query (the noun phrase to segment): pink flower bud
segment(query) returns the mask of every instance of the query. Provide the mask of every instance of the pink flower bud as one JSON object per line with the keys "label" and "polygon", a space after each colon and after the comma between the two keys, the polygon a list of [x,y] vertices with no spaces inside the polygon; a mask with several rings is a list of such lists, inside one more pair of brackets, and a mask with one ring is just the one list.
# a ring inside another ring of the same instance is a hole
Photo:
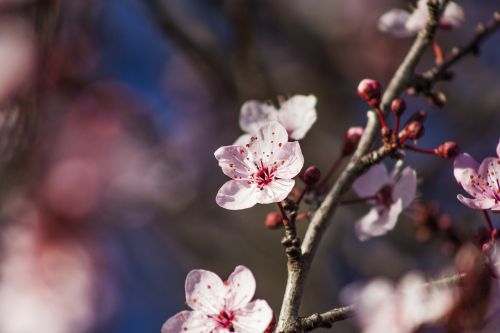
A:
{"label": "pink flower bud", "polygon": [[397,98],[393,100],[391,104],[391,109],[394,114],[398,117],[399,117],[403,114],[406,109],[406,104],[404,100],[400,98]]}
{"label": "pink flower bud", "polygon": [[381,87],[380,83],[376,80],[370,79],[363,79],[359,84],[357,90],[358,95],[364,100],[372,107],[378,107],[380,102],[381,94]]}
{"label": "pink flower bud", "polygon": [[435,153],[439,156],[446,159],[451,159],[457,157],[460,152],[460,150],[456,142],[450,141],[449,141],[442,144],[438,147],[435,149]]}
{"label": "pink flower bud", "polygon": [[321,173],[319,169],[318,168],[314,166],[309,166],[304,172],[303,178],[305,183],[308,185],[313,185],[319,181],[321,177]]}
{"label": "pink flower bud", "polygon": [[413,120],[407,124],[403,130],[403,137],[407,137],[409,139],[416,140],[422,137],[424,133],[424,127],[421,121]]}
{"label": "pink flower bud", "polygon": [[342,150],[342,154],[345,156],[351,155],[356,150],[364,130],[362,127],[351,127],[345,132],[343,145]]}
{"label": "pink flower bud", "polygon": [[276,229],[282,226],[283,224],[283,218],[281,214],[273,211],[273,212],[268,213],[265,219],[265,226],[270,229]]}

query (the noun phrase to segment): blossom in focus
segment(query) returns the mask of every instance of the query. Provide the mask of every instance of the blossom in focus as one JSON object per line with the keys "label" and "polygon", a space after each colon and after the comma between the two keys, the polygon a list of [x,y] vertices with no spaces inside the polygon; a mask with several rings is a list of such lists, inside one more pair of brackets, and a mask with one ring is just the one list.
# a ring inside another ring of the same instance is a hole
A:
{"label": "blossom in focus", "polygon": [[251,137],[250,142],[243,146],[235,145],[222,147],[216,150],[215,155],[223,172],[232,179],[221,187],[216,197],[217,204],[225,209],[237,210],[251,207],[258,203],[265,204],[279,202],[285,199],[292,189],[295,183],[293,179],[303,167],[304,159],[298,142],[288,142],[287,130],[279,122],[271,122],[261,128],[256,135]]}
{"label": "blossom in focus", "polygon": [[[388,33],[398,37],[407,37],[415,35],[424,28],[429,18],[427,0],[419,0],[416,9],[411,13],[405,10],[399,9],[393,9],[385,13],[379,18],[378,27],[380,31]],[[450,29],[459,27],[464,21],[464,12],[461,6],[454,2],[449,2],[442,15],[440,21],[440,27],[444,29]]]}
{"label": "blossom in focus", "polygon": [[353,190],[362,198],[367,198],[369,203],[373,205],[371,209],[366,215],[356,222],[356,232],[359,239],[364,240],[374,236],[380,236],[393,229],[401,212],[410,205],[416,195],[417,179],[415,170],[408,166],[399,173],[400,165],[398,163],[390,176],[384,164],[377,164],[373,166],[353,183]]}
{"label": "blossom in focus", "polygon": [[468,198],[460,194],[457,197],[459,201],[470,208],[483,210],[490,209],[496,212],[500,212],[500,139],[496,151],[498,157],[489,157],[484,159],[481,164],[475,161],[469,154],[465,153],[460,154],[454,161],[454,174],[455,178],[459,184],[472,198]]}
{"label": "blossom in focus", "polygon": [[241,129],[247,133],[238,138],[234,145],[243,145],[249,142],[252,135],[257,134],[260,128],[271,121],[276,121],[285,127],[290,139],[295,140],[299,140],[303,138],[317,119],[317,113],[315,108],[317,101],[316,97],[312,95],[296,95],[281,103],[279,110],[272,105],[253,100],[247,101],[241,108],[239,121]]}
{"label": "blossom in focus", "polygon": [[450,311],[455,302],[456,297],[454,289],[440,288],[425,284],[425,279],[419,274],[414,272],[408,274],[395,286],[392,282],[381,278],[373,280],[361,288],[348,288],[346,292],[349,302],[353,302],[356,309],[357,319],[363,333],[412,333],[422,324],[436,322]]}
{"label": "blossom in focus", "polygon": [[253,275],[249,269],[243,266],[238,266],[224,283],[216,274],[205,270],[192,270],[187,276],[185,285],[186,303],[193,311],[181,311],[166,321],[162,328],[161,333],[224,333],[228,332],[243,333],[262,333],[267,329],[273,318],[273,312],[265,300],[251,301],[255,293],[256,283]]}

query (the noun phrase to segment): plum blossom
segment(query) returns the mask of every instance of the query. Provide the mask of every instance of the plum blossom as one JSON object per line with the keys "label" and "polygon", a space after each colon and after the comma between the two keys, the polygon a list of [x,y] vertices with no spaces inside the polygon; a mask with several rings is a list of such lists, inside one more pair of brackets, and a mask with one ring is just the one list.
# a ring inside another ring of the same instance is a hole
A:
{"label": "plum blossom", "polygon": [[249,208],[258,203],[265,204],[283,201],[292,189],[295,183],[293,179],[303,167],[304,159],[298,142],[288,142],[287,130],[277,122],[271,122],[260,128],[256,135],[251,137],[250,142],[245,145],[224,146],[216,150],[215,155],[223,172],[232,179],[224,184],[220,189],[216,197],[217,204],[224,208],[234,210]]}
{"label": "plum blossom", "polygon": [[243,145],[249,142],[252,135],[257,134],[260,128],[271,121],[276,121],[284,126],[291,140],[299,140],[303,138],[317,119],[317,113],[315,108],[317,100],[315,96],[311,95],[296,95],[281,103],[279,110],[272,105],[253,100],[248,101],[241,107],[239,123],[242,130],[247,132],[238,138],[234,145]]}
{"label": "plum blossom", "polygon": [[353,183],[353,189],[359,196],[368,200],[373,206],[367,214],[356,222],[356,231],[358,238],[362,241],[374,236],[379,236],[384,234],[393,229],[401,212],[410,205],[414,198],[416,193],[416,184],[417,178],[415,170],[410,167],[406,167],[403,171],[399,172],[400,166],[399,161],[390,176],[386,168],[383,164],[377,164],[373,166]]}
{"label": "plum blossom", "polygon": [[[393,9],[385,13],[379,18],[378,27],[380,31],[385,32],[397,37],[408,37],[416,34],[425,27],[429,17],[427,4],[427,0],[419,0],[415,9],[412,13],[401,9]],[[464,12],[462,7],[454,2],[449,2],[444,11],[440,20],[440,27],[445,29],[458,28],[464,21]]]}
{"label": "plum blossom", "polygon": [[434,287],[430,285],[425,285],[425,280],[419,273],[410,272],[395,286],[392,282],[382,278],[373,280],[363,287],[348,287],[344,294],[349,302],[353,302],[356,309],[357,319],[363,333],[410,333],[423,324],[436,322],[450,311],[455,302],[456,297],[454,289]]}
{"label": "plum blossom", "polygon": [[472,198],[468,198],[460,194],[457,197],[459,201],[470,208],[483,210],[490,209],[495,212],[500,212],[500,139],[496,149],[497,157],[489,157],[484,159],[481,164],[477,162],[467,153],[460,154],[454,161],[454,174],[455,178],[459,184]]}
{"label": "plum blossom", "polygon": [[263,333],[271,323],[273,318],[273,312],[266,301],[262,300],[251,301],[255,293],[256,283],[252,272],[244,266],[237,266],[227,281],[223,281],[214,273],[204,270],[192,270],[187,276],[185,284],[186,304],[194,311],[181,311],[166,321],[161,329],[161,333],[226,333],[230,332],[241,333]]}

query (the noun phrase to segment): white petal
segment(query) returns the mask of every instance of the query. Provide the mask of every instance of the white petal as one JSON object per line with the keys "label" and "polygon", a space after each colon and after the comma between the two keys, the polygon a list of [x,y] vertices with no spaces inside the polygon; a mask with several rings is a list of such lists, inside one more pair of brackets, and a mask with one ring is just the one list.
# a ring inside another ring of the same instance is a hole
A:
{"label": "white petal", "polygon": [[378,212],[376,207],[372,208],[369,213],[359,220],[356,224],[356,231],[358,238],[362,241],[366,240],[369,238],[386,234],[388,231],[393,229],[402,210],[402,200],[400,199],[392,205],[389,210],[385,210],[380,213]]}
{"label": "white petal", "polygon": [[462,196],[464,195],[459,194],[458,196],[457,194],[457,199],[463,204],[469,207],[469,208],[476,209],[480,210],[489,209],[495,206],[495,200],[491,198],[481,198],[477,199],[473,198],[473,199]]}
{"label": "white petal", "polygon": [[276,119],[276,111],[274,107],[270,105],[253,100],[243,103],[240,113],[240,117],[239,121],[241,129],[246,132],[252,134],[256,134],[261,127],[265,125],[270,121]]}
{"label": "white petal", "polygon": [[500,139],[499,142],[496,148],[496,152],[498,157],[500,158]]}
{"label": "white petal", "polygon": [[276,174],[278,178],[290,179],[296,176],[301,170],[304,164],[304,158],[302,154],[300,146],[298,142],[286,142],[276,153],[276,161],[278,168]]}
{"label": "white petal", "polygon": [[273,312],[266,301],[262,300],[257,300],[250,303],[245,306],[246,307],[240,309],[235,312],[235,319],[233,322],[234,327],[236,332],[241,333],[263,333],[267,328],[271,322],[273,317]]}
{"label": "white petal", "polygon": [[397,201],[400,197],[402,200],[402,205],[403,209],[409,206],[415,197],[416,193],[417,185],[417,178],[416,171],[410,167],[406,167],[401,173],[399,180],[394,184],[392,195],[393,201]]}
{"label": "white petal", "polygon": [[479,165],[469,154],[463,153],[458,156],[454,161],[454,176],[459,185],[460,185],[470,194],[475,192],[474,187],[471,183],[471,177],[477,177],[477,172]]}
{"label": "white petal", "polygon": [[388,33],[397,37],[407,37],[415,34],[415,31],[406,29],[406,23],[410,16],[410,12],[400,9],[393,9],[383,14],[379,19],[378,24],[378,28],[380,31]]}
{"label": "white petal", "polygon": [[227,281],[227,288],[229,288],[226,299],[226,309],[237,309],[242,307],[246,305],[250,302],[254,295],[256,287],[255,279],[251,271],[247,267],[243,266],[237,266],[234,271],[229,277]]}
{"label": "white petal", "polygon": [[291,139],[296,140],[302,139],[315,122],[317,119],[317,113],[315,108],[317,101],[316,97],[312,95],[296,95],[283,102],[277,114],[279,122],[285,127]]}
{"label": "white petal", "polygon": [[463,24],[465,17],[464,11],[461,6],[454,2],[449,2],[447,6],[444,11],[440,21],[440,24],[445,27],[456,28]]}
{"label": "white petal", "polygon": [[189,306],[194,310],[200,311],[207,315],[212,314],[212,315],[219,314],[224,308],[224,301],[227,291],[221,279],[214,273],[209,271],[208,271],[199,269],[197,270],[193,270],[188,273],[185,283],[186,303]]}
{"label": "white petal", "polygon": [[262,190],[257,189],[257,202],[261,204],[267,204],[272,203],[279,202],[285,199],[291,191],[295,183],[295,180],[287,179],[274,179],[271,183],[263,187]]}
{"label": "white petal", "polygon": [[216,328],[216,321],[207,317],[207,316],[200,312],[196,311],[182,311],[167,320],[163,325],[161,329],[161,333],[209,333]]}
{"label": "white petal", "polygon": [[411,14],[406,23],[406,29],[409,31],[413,31],[415,35],[417,33],[424,28],[429,18],[428,9],[426,0],[418,2],[417,7]]}
{"label": "white petal", "polygon": [[248,144],[250,144],[251,140],[252,134],[242,134],[241,136],[237,138],[235,142],[234,141],[233,146],[245,146]]}
{"label": "white petal", "polygon": [[284,127],[280,123],[273,121],[260,128],[256,136],[252,140],[249,149],[253,157],[254,162],[258,163],[261,161],[266,166],[271,165],[275,159],[275,157],[284,144],[288,142],[288,135]]}
{"label": "white petal", "polygon": [[230,180],[223,185],[219,190],[216,197],[216,201],[218,205],[224,208],[232,210],[238,210],[253,207],[257,202],[258,194],[257,192],[258,190],[255,185],[251,184],[244,180],[242,181]]}
{"label": "white petal", "polygon": [[352,187],[359,197],[366,197],[375,195],[381,188],[389,182],[389,176],[386,167],[382,162],[373,166],[365,173],[356,179],[352,186]]}
{"label": "white petal", "polygon": [[253,158],[250,153],[250,152],[246,147],[238,146],[223,146],[215,151],[214,155],[218,162],[224,174],[228,176],[233,179],[250,179],[250,174],[256,171],[255,165],[253,163]]}

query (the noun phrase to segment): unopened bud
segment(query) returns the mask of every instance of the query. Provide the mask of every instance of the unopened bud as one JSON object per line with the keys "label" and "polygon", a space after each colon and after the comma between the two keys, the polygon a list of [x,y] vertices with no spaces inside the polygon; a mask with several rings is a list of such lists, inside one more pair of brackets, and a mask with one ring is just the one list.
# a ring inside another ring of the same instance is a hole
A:
{"label": "unopened bud", "polygon": [[400,98],[397,98],[393,100],[391,104],[391,109],[394,114],[398,117],[399,117],[403,114],[406,109],[406,104],[404,100]]}
{"label": "unopened bud", "polygon": [[273,211],[273,212],[268,213],[265,219],[265,226],[270,229],[276,229],[282,226],[283,224],[283,218],[281,214]]}
{"label": "unopened bud", "polygon": [[439,108],[440,108],[444,107],[447,101],[446,95],[443,92],[439,91],[434,91],[427,94],[428,101],[433,105]]}
{"label": "unopened bud", "polygon": [[345,156],[351,155],[356,150],[362,135],[363,135],[364,129],[361,127],[351,127],[345,132],[343,145],[342,150],[342,154]]}
{"label": "unopened bud", "polygon": [[416,140],[422,137],[424,133],[424,127],[422,123],[422,122],[414,120],[407,124],[403,130],[403,137],[406,137],[413,140]]}
{"label": "unopened bud", "polygon": [[376,80],[370,79],[363,79],[359,84],[357,90],[358,95],[364,100],[372,107],[378,107],[380,102],[381,94],[381,87],[380,83]]}
{"label": "unopened bud", "polygon": [[309,166],[304,172],[303,178],[305,183],[308,185],[313,185],[319,181],[321,177],[321,173],[319,169],[318,168],[314,166]]}
{"label": "unopened bud", "polygon": [[438,147],[435,149],[435,153],[439,156],[446,159],[452,159],[456,157],[457,157],[460,152],[460,150],[456,142],[450,141],[449,141],[442,144]]}

